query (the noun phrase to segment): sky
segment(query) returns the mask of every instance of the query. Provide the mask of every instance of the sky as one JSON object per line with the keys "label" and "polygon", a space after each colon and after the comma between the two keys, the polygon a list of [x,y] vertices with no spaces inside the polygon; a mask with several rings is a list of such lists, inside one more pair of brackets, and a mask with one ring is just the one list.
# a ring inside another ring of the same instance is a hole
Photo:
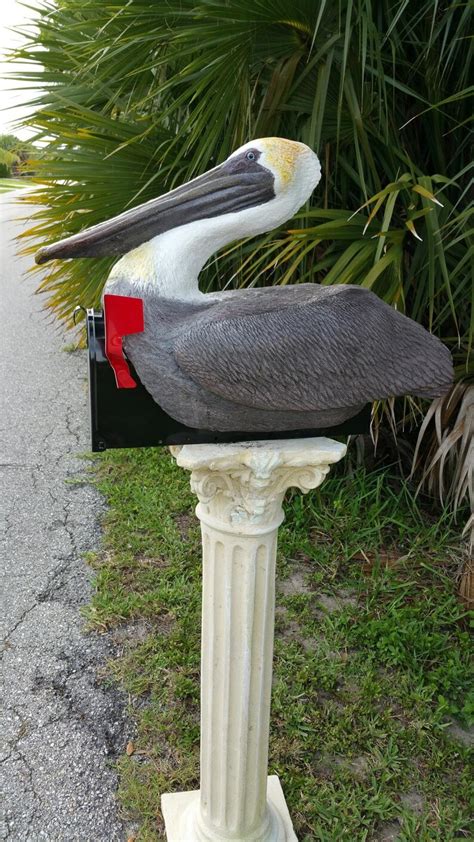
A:
{"label": "sky", "polygon": [[[21,38],[17,31],[18,27],[30,21],[33,16],[33,12],[23,6],[16,0],[0,0],[1,9],[0,16],[0,133],[13,133],[22,139],[26,139],[34,133],[27,129],[19,129],[14,125],[17,120],[24,118],[29,110],[22,104],[31,98],[32,92],[24,93],[20,90],[10,90],[14,86],[18,88],[18,84],[7,78],[7,73],[13,68],[6,60],[6,52],[21,43]],[[29,4],[32,0],[26,0]]]}

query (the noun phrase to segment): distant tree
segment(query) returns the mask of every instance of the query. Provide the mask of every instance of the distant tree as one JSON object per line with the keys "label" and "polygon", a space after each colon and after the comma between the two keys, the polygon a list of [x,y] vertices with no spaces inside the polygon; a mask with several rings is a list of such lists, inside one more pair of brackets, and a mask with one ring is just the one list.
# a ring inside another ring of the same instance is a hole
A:
{"label": "distant tree", "polygon": [[5,133],[7,134],[0,134],[0,177],[20,176],[28,174],[31,175],[31,170],[26,164],[34,154],[36,158],[38,151],[33,144],[29,141],[22,140],[13,134]]}
{"label": "distant tree", "polygon": [[15,135],[11,134],[0,134],[0,148],[9,151],[15,150],[18,145],[21,141]]}
{"label": "distant tree", "polygon": [[9,177],[13,174],[16,174],[17,167],[20,162],[20,156],[14,151],[12,146],[8,144],[4,146],[2,142],[3,139],[8,139],[14,137],[11,135],[2,135],[0,138],[0,177]]}

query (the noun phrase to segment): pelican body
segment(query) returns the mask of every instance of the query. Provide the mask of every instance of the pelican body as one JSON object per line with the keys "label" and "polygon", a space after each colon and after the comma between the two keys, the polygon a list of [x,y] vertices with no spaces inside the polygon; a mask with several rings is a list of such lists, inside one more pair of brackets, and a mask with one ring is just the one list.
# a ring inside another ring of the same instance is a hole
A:
{"label": "pelican body", "polygon": [[114,218],[40,250],[36,262],[62,258],[120,255],[104,287],[104,301],[143,301],[143,326],[132,333],[123,329],[123,348],[146,389],[167,414],[185,426],[212,431],[244,431],[252,433],[334,427],[358,414],[367,401],[408,394],[432,398],[448,392],[454,378],[449,350],[423,327],[387,305],[372,292],[360,286],[306,284],[202,294],[199,289],[199,274],[206,261],[220,248],[237,239],[269,231],[291,218],[310,196],[320,179],[320,161],[307,145],[276,137],[247,142],[223,163],[185,185]]}

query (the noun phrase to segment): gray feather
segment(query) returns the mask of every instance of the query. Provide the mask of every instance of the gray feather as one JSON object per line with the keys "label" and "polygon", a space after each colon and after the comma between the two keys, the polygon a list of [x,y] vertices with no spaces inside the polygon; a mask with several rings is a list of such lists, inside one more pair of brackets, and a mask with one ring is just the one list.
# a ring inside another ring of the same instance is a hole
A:
{"label": "gray feather", "polygon": [[434,397],[446,393],[452,382],[452,357],[440,341],[415,322],[388,306],[370,291],[357,286],[325,286],[306,284],[209,295],[202,303],[187,303],[155,298],[145,299],[146,332],[126,339],[126,349],[144,385],[170,415],[191,426],[217,430],[244,430],[299,429],[337,424],[356,413],[367,401],[407,394]]}

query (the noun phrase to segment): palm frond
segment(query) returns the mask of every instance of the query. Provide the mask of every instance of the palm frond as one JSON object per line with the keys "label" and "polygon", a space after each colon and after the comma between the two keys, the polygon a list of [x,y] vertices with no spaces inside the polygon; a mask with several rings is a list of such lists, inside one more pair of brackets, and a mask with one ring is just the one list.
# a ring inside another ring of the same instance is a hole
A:
{"label": "palm frond", "polygon": [[421,426],[414,456],[412,473],[421,472],[418,489],[424,488],[431,494],[438,497],[442,504],[451,503],[455,512],[463,502],[469,502],[471,510],[471,523],[474,516],[474,385],[459,381],[449,394],[432,402]]}

